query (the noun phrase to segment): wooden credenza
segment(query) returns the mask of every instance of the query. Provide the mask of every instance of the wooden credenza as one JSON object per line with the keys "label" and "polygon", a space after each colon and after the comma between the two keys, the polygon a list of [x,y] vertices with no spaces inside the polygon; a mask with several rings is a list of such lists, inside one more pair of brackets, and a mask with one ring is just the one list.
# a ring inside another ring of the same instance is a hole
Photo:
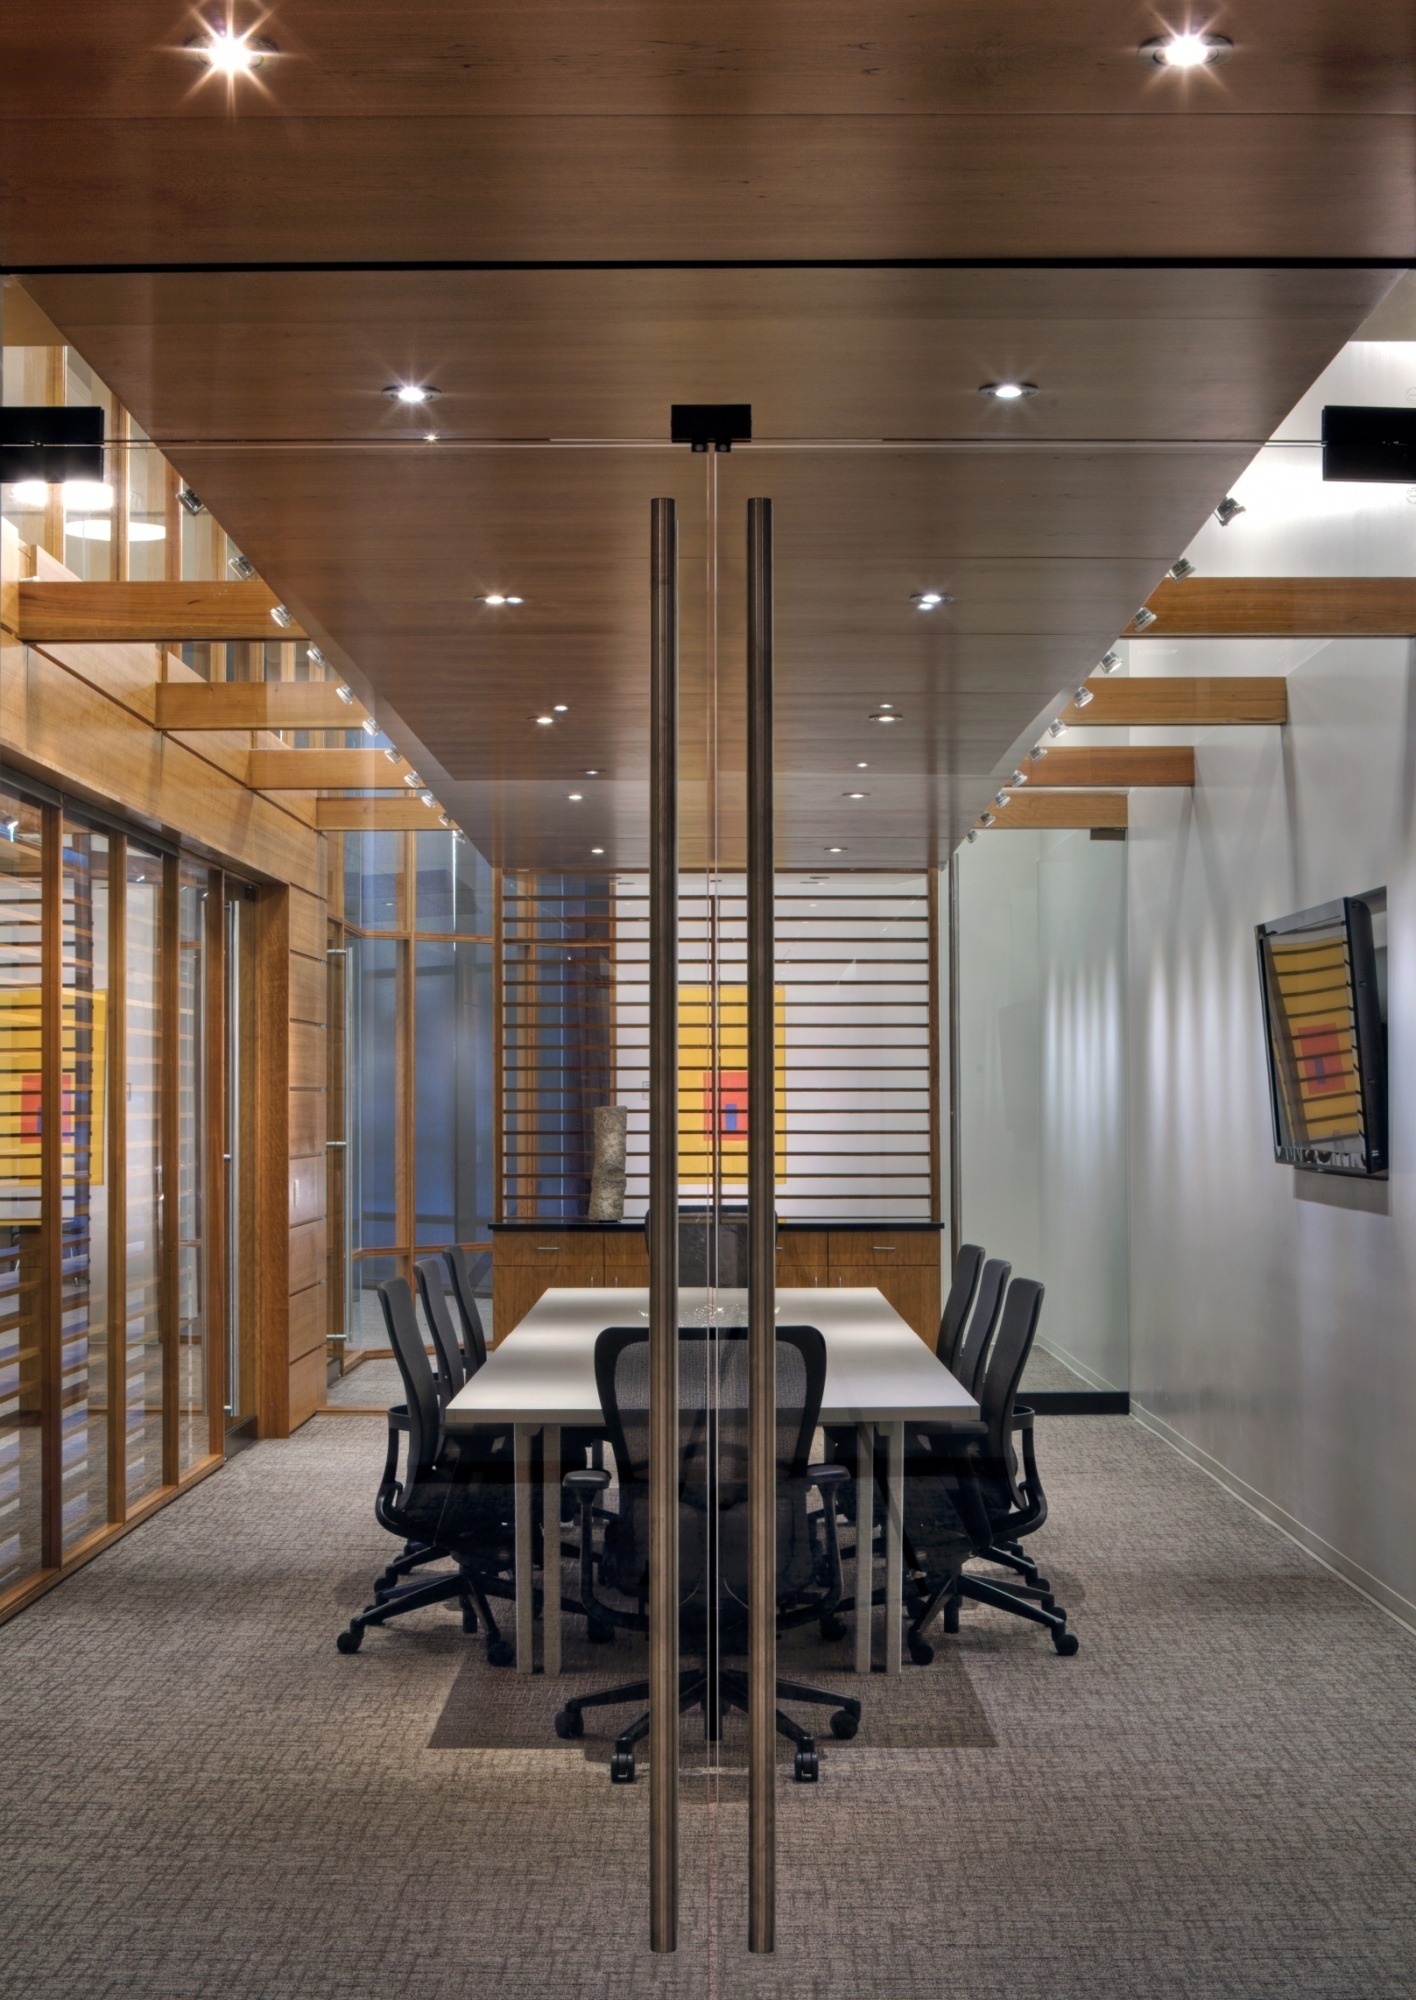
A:
{"label": "wooden credenza", "polygon": [[[782,1287],[874,1286],[930,1346],[936,1341],[941,1304],[941,1231],[938,1224],[786,1224],[778,1227],[777,1280]],[[648,1283],[648,1257],[641,1224],[508,1224],[493,1226],[493,1341],[501,1340],[550,1286],[645,1287]]]}

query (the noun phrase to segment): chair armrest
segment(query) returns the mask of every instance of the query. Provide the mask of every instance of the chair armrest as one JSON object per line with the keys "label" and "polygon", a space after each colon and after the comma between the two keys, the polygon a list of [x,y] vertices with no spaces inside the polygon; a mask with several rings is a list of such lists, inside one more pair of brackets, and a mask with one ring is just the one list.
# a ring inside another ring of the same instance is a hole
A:
{"label": "chair armrest", "polygon": [[1012,1414],[1012,1427],[1017,1430],[1032,1430],[1035,1414],[1031,1408],[1016,1405]]}
{"label": "chair armrest", "polygon": [[591,1504],[598,1495],[606,1490],[610,1483],[610,1473],[602,1468],[575,1468],[564,1474],[562,1486],[571,1492],[582,1505]]}
{"label": "chair armrest", "polygon": [[849,1480],[852,1475],[849,1467],[830,1462],[807,1466],[807,1478],[809,1482],[824,1490],[827,1486],[837,1486]]}

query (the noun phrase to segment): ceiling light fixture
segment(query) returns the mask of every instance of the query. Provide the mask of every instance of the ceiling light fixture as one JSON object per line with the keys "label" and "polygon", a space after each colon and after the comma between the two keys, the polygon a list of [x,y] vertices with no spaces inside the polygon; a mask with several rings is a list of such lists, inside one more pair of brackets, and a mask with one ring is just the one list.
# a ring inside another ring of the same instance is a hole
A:
{"label": "ceiling light fixture", "polygon": [[385,758],[391,763],[396,764],[400,761],[400,754],[393,746],[387,746],[384,751]]}
{"label": "ceiling light fixture", "polygon": [[1142,606],[1135,614],[1132,621],[1134,627],[1138,632],[1146,629],[1157,621],[1157,615],[1146,606]]}
{"label": "ceiling light fixture", "polygon": [[481,601],[491,607],[519,606],[525,601],[520,595],[493,592],[483,596]]}
{"label": "ceiling light fixture", "polygon": [[444,812],[440,812],[439,817],[439,825],[446,829],[451,829],[452,823],[448,815]]}
{"label": "ceiling light fixture", "polygon": [[1067,724],[1058,716],[1048,724],[1048,734],[1055,740],[1067,733]]}
{"label": "ceiling light fixture", "polygon": [[362,718],[360,726],[363,732],[372,737],[378,735],[378,726],[374,718],[366,715]]}
{"label": "ceiling light fixture", "polygon": [[1029,776],[1020,766],[1012,771],[1009,783],[1014,786],[1022,786],[1029,782]]}
{"label": "ceiling light fixture", "polygon": [[321,666],[325,664],[325,657],[320,647],[312,643],[307,645],[307,658],[310,662]]}
{"label": "ceiling light fixture", "polygon": [[422,788],[422,780],[416,772],[410,770],[403,775],[403,783],[410,788],[418,789]]}
{"label": "ceiling light fixture", "polygon": [[273,621],[283,629],[287,629],[295,623],[294,618],[286,605],[279,603],[271,607],[270,614]]}
{"label": "ceiling light fixture", "polygon": [[591,854],[598,856],[603,855],[605,851],[603,847],[597,846],[590,849]]}
{"label": "ceiling light fixture", "polygon": [[352,688],[347,684],[340,684],[336,689],[337,698],[346,706],[352,705],[354,698]]}
{"label": "ceiling light fixture", "polygon": [[1234,51],[1233,42],[1223,35],[1188,30],[1150,38],[1141,44],[1137,55],[1149,66],[1184,70],[1215,66],[1228,60]]}
{"label": "ceiling light fixture", "polygon": [[587,777],[596,777],[600,774],[598,769],[588,769],[584,771],[583,775]]}
{"label": "ceiling light fixture", "polygon": [[902,719],[898,712],[886,710],[879,710],[871,713],[868,719],[872,722],[884,725],[893,724]]}
{"label": "ceiling light fixture", "polygon": [[178,492],[179,503],[189,515],[196,517],[206,512],[205,504],[189,486],[181,485]]}
{"label": "ceiling light fixture", "polygon": [[49,489],[45,481],[38,479],[30,479],[18,482],[12,488],[15,503],[22,507],[43,507],[48,503]]}
{"label": "ceiling light fixture", "polygon": [[192,37],[185,44],[190,59],[231,81],[255,72],[270,55],[278,53],[277,45],[267,38],[249,33],[238,35],[225,23],[215,23],[209,27],[206,38]]}
{"label": "ceiling light fixture", "polygon": [[841,854],[846,851],[843,846],[835,845],[826,847],[825,851],[831,854]]}
{"label": "ceiling light fixture", "polygon": [[986,811],[981,815],[978,823],[980,827],[985,828],[990,827],[995,824],[995,816],[990,812]]}
{"label": "ceiling light fixture", "polygon": [[1104,674],[1109,676],[1115,673],[1122,664],[1121,656],[1113,649],[1109,649],[1103,656],[1099,664],[1099,670]]}
{"label": "ceiling light fixture", "polygon": [[1034,396],[1039,392],[1036,383],[1007,380],[980,385],[978,393],[1001,402],[1013,402]]}
{"label": "ceiling light fixture", "polygon": [[569,802],[583,802],[583,794],[576,792],[567,795]]}
{"label": "ceiling light fixture", "polygon": [[540,726],[553,726],[555,718],[553,714],[546,713],[537,715],[533,719],[536,724]]}
{"label": "ceiling light fixture", "polygon": [[1196,565],[1186,557],[1182,556],[1172,565],[1167,574],[1170,579],[1179,582],[1197,574]]}
{"label": "ceiling light fixture", "polygon": [[1094,698],[1093,691],[1083,683],[1075,689],[1073,695],[1073,701],[1078,708],[1084,708],[1092,702]]}
{"label": "ceiling light fixture", "polygon": [[858,801],[863,800],[868,796],[865,792],[853,791],[842,795],[849,800]]}
{"label": "ceiling light fixture", "polygon": [[867,761],[858,761],[856,764],[856,769],[863,770],[870,768]]}
{"label": "ceiling light fixture", "polygon": [[1238,516],[1248,511],[1233,495],[1224,497],[1214,511],[1215,517],[1221,526],[1227,527]]}
{"label": "ceiling light fixture", "polygon": [[1011,799],[1006,790],[1001,789],[994,795],[993,804],[1001,809],[1008,807],[1011,803]]}
{"label": "ceiling light fixture", "polygon": [[954,601],[952,594],[933,590],[912,594],[911,602],[921,611],[930,611],[944,604],[948,604]]}
{"label": "ceiling light fixture", "polygon": [[1028,755],[1034,762],[1039,761],[1048,754],[1048,746],[1041,739],[1032,745]]}
{"label": "ceiling light fixture", "polygon": [[255,579],[257,573],[254,564],[238,551],[231,554],[228,559],[228,570],[240,580],[249,581]]}
{"label": "ceiling light fixture", "polygon": [[968,844],[974,844],[979,837],[979,830],[976,826],[969,829],[966,836]]}
{"label": "ceiling light fixture", "polygon": [[563,714],[568,712],[568,704],[561,703],[552,705],[554,714]]}
{"label": "ceiling light fixture", "polygon": [[421,802],[424,806],[430,809],[434,807],[436,803],[434,795],[431,790],[425,789],[419,793]]}
{"label": "ceiling light fixture", "polygon": [[389,385],[383,392],[387,398],[405,406],[421,406],[436,400],[440,397],[440,390],[430,385],[411,383]]}
{"label": "ceiling light fixture", "polygon": [[439,434],[435,432],[429,432],[424,434],[424,442],[438,442]]}

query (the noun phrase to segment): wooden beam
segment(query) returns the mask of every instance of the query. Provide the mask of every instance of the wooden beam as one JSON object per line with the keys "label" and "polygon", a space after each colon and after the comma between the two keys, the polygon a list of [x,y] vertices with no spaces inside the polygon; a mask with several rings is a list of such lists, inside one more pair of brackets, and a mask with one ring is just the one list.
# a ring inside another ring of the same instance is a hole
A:
{"label": "wooden beam", "polygon": [[1110,745],[1085,747],[1061,746],[1050,748],[1044,759],[1025,762],[1029,792],[1066,787],[1111,787],[1192,786],[1195,779],[1194,750],[1188,746],[1142,747]]}
{"label": "wooden beam", "polygon": [[401,789],[403,774],[408,768],[406,761],[390,762],[381,750],[335,750],[286,748],[248,752],[246,782],[251,789],[261,791],[316,791],[326,789]]}
{"label": "wooden beam", "polygon": [[1402,637],[1416,634],[1416,577],[1313,577],[1297,578],[1195,577],[1180,581],[1164,580],[1146,601],[1156,620],[1141,632],[1128,625],[1123,636],[1130,638],[1219,637]]}
{"label": "wooden beam", "polygon": [[164,641],[299,639],[306,636],[299,624],[277,625],[271,614],[278,600],[263,582],[97,582],[21,579],[17,593],[18,637],[31,642]]}
{"label": "wooden beam", "polygon": [[439,831],[440,824],[437,812],[424,806],[416,795],[410,794],[404,797],[374,799],[320,798],[315,803],[316,829],[322,832],[347,831]]}
{"label": "wooden beam", "polygon": [[211,684],[166,681],[155,688],[154,725],[164,731],[327,729],[358,728],[365,712],[361,706],[343,701],[334,682],[231,682]]}
{"label": "wooden beam", "polygon": [[1127,726],[1170,726],[1201,727],[1255,724],[1284,724],[1287,720],[1286,681],[1280,676],[1207,678],[1201,677],[1131,677],[1115,680],[1092,680],[1087,684],[1094,698],[1084,709],[1071,702],[1062,712],[1062,719],[1070,725],[1086,727]]}
{"label": "wooden beam", "polygon": [[1128,822],[1128,803],[1126,795],[1120,792],[1035,792],[1009,790],[1010,804],[1005,808],[990,807],[995,819],[995,828],[1046,829],[1126,828]]}

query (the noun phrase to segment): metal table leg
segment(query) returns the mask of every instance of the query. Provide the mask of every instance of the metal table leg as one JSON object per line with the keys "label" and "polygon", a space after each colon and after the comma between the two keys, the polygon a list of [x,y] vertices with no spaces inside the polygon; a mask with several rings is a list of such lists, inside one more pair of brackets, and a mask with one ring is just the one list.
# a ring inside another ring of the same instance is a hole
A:
{"label": "metal table leg", "polygon": [[534,1672],[534,1602],[532,1488],[531,1468],[533,1435],[540,1425],[517,1423],[514,1428],[515,1586],[515,1638],[517,1671],[528,1674]]}
{"label": "metal table leg", "polygon": [[543,1671],[547,1675],[559,1675],[562,1667],[560,1525],[560,1427],[547,1423],[542,1430],[543,1466],[543,1597],[542,1630]]}
{"label": "metal table leg", "polygon": [[885,1594],[885,1672],[896,1676],[902,1671],[903,1549],[902,1513],[903,1497],[904,1425],[900,1421],[886,1425],[887,1447],[887,1480],[885,1526],[886,1563]]}
{"label": "metal table leg", "polygon": [[874,1424],[862,1423],[857,1426],[856,1540],[855,1616],[854,1620],[855,1672],[867,1675],[871,1672],[873,1612],[873,1556]]}

